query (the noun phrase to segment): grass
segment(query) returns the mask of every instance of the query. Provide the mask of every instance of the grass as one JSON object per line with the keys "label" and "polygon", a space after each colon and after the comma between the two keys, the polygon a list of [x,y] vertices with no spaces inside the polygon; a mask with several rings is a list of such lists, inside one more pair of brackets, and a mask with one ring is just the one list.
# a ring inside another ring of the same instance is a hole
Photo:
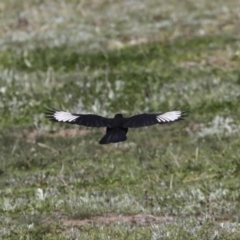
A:
{"label": "grass", "polygon": [[[138,4],[127,1],[93,1],[89,2],[67,1],[12,1],[0,3],[0,116],[0,239],[212,239],[239,239],[239,201],[240,197],[239,186],[240,159],[239,124],[240,115],[239,104],[240,93],[239,48],[239,6],[236,0],[226,2],[212,1],[155,1],[142,1]],[[116,145],[100,146],[98,142],[104,130],[47,122],[43,113],[47,106],[85,113],[91,112],[107,116],[120,112],[127,116],[142,112],[154,112],[171,110],[177,108],[189,108],[189,117],[177,124],[130,130],[127,142]]]}

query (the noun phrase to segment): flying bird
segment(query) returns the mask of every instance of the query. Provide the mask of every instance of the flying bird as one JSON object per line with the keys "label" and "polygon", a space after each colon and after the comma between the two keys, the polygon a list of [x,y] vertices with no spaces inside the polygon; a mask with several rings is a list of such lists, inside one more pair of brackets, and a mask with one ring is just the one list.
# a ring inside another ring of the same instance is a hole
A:
{"label": "flying bird", "polygon": [[99,142],[99,144],[104,144],[121,142],[127,140],[127,136],[128,128],[135,128],[148,126],[156,124],[160,124],[169,123],[181,120],[188,115],[186,111],[178,110],[160,113],[146,113],[124,118],[121,113],[116,114],[113,118],[108,118],[97,115],[91,114],[80,114],[72,113],[62,110],[58,110],[51,108],[47,108],[45,114],[48,119],[54,122],[62,122],[64,123],[82,125],[88,127],[106,127],[106,133]]}

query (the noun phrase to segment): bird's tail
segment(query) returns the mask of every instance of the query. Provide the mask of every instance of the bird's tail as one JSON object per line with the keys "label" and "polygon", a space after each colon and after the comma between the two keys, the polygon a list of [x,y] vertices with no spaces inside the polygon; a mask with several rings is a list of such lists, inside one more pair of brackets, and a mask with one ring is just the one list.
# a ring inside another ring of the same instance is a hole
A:
{"label": "bird's tail", "polygon": [[105,136],[103,136],[103,137],[99,142],[99,144],[104,144],[115,143],[125,141],[127,140],[126,134],[127,133],[123,130],[116,129],[118,130],[114,130],[107,132]]}

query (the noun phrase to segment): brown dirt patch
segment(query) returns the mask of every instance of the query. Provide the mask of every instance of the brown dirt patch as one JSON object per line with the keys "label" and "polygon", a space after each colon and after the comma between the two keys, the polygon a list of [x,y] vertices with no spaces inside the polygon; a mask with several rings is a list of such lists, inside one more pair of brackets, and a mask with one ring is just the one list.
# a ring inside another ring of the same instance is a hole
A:
{"label": "brown dirt patch", "polygon": [[31,142],[35,141],[36,138],[42,136],[60,137],[65,137],[69,138],[78,136],[82,136],[86,135],[91,131],[87,129],[61,129],[55,132],[50,132],[42,131],[35,129],[31,130],[33,131],[25,130],[24,130],[22,134],[17,136],[17,137],[26,139],[27,142]]}
{"label": "brown dirt patch", "polygon": [[97,216],[79,220],[64,220],[62,221],[63,225],[67,227],[78,226],[83,226],[89,224],[108,225],[114,223],[120,223],[124,224],[126,223],[142,225],[147,225],[159,223],[166,223],[173,222],[174,218],[173,217],[155,216],[147,214],[127,215],[107,214],[102,216]]}

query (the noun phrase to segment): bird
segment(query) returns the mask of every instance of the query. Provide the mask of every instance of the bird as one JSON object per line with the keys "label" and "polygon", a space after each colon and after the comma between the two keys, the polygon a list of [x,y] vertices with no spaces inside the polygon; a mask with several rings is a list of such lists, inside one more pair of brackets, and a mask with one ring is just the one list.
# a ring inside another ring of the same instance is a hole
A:
{"label": "bird", "polygon": [[91,114],[81,114],[71,113],[63,110],[59,110],[49,107],[45,109],[45,115],[50,121],[57,122],[80,125],[88,127],[105,127],[106,131],[105,135],[100,139],[99,144],[105,144],[122,142],[127,140],[127,134],[129,128],[136,128],[149,126],[157,124],[162,124],[175,122],[184,119],[187,115],[187,110],[176,110],[167,112],[157,113],[145,113],[136,115],[129,117],[124,117],[121,113],[117,113],[113,118],[107,118],[99,115]]}

